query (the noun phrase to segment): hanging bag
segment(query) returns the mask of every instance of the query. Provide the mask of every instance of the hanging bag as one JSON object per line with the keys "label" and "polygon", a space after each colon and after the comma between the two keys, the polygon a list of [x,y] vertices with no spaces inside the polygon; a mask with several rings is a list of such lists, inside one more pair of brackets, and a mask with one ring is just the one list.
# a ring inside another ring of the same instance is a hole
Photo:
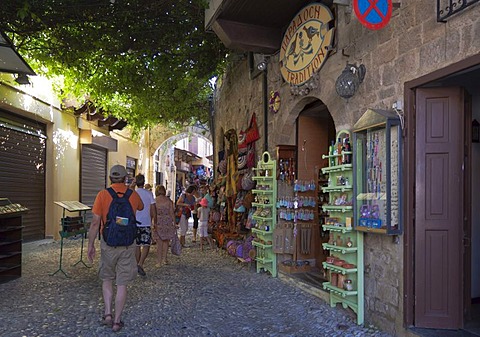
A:
{"label": "hanging bag", "polygon": [[182,247],[180,241],[178,237],[177,231],[175,231],[175,234],[171,242],[171,253],[174,255],[179,256],[181,255]]}

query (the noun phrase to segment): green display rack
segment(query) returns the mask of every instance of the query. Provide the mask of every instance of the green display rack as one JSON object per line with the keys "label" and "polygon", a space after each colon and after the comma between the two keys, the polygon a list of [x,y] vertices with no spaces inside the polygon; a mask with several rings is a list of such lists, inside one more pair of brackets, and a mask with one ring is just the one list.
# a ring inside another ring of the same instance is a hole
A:
{"label": "green display rack", "polygon": [[253,244],[256,249],[256,271],[259,272],[262,270],[270,272],[273,277],[277,277],[277,262],[276,255],[273,251],[273,232],[276,225],[276,199],[277,195],[276,166],[276,160],[271,160],[269,152],[264,152],[261,159],[254,170],[255,174],[253,178],[257,183],[256,188],[252,191],[255,196],[255,200],[252,204],[256,209],[253,218],[256,222],[256,227],[251,229],[255,237]]}
{"label": "green display rack", "polygon": [[[363,233],[353,229],[353,166],[351,162],[353,155],[348,146],[330,148],[329,155],[322,155],[323,159],[328,158],[329,166],[322,169],[322,173],[329,176],[328,186],[322,187],[322,191],[329,194],[329,204],[323,205],[323,211],[329,214],[322,229],[329,232],[329,241],[323,244],[323,248],[330,252],[326,262],[323,262],[323,267],[329,276],[329,281],[323,283],[323,288],[329,292],[331,308],[339,303],[345,308],[350,308],[357,315],[357,324],[364,324],[364,273],[363,250]],[[336,139],[344,140],[349,138],[350,132],[342,129],[337,135]],[[344,141],[340,144],[348,143]]]}

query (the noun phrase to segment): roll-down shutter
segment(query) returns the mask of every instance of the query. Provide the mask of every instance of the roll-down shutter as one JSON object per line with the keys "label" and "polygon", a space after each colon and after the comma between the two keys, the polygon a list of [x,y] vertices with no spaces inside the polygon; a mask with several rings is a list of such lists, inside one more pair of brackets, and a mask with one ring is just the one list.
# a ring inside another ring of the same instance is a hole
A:
{"label": "roll-down shutter", "polygon": [[[80,200],[82,203],[92,207],[96,196],[99,191],[105,188],[107,183],[106,179],[107,175],[107,151],[106,149],[90,145],[82,145],[81,166],[81,193]],[[88,221],[91,221],[91,211],[87,212]]]}
{"label": "roll-down shutter", "polygon": [[36,121],[27,119],[0,109],[0,197],[6,197],[13,203],[18,203],[27,207],[30,211],[23,216],[23,240],[28,241],[45,239],[45,174],[46,152],[46,130],[45,125]]}

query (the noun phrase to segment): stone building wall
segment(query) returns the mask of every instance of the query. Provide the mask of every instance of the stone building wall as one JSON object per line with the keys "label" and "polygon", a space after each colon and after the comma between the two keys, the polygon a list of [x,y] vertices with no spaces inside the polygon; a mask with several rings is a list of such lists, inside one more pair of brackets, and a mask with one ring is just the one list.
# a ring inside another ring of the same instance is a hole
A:
{"label": "stone building wall", "polygon": [[[334,121],[337,130],[350,129],[368,108],[391,109],[394,102],[404,99],[404,83],[415,79],[480,52],[480,5],[475,5],[444,23],[436,22],[436,2],[429,0],[402,0],[399,7],[393,10],[391,21],[386,27],[378,31],[371,31],[362,26],[347,6],[338,6],[334,49],[319,72],[318,87],[305,96],[293,96],[288,84],[283,81],[280,72],[278,54],[270,56],[268,68],[268,91],[279,91],[282,106],[277,114],[268,113],[268,148],[273,153],[276,144],[295,144],[295,120],[306,105],[316,100],[322,101],[327,107]],[[403,296],[403,262],[404,248],[403,235],[396,244],[389,236],[365,234],[365,321],[397,335],[405,333],[403,325]],[[256,111],[261,135],[263,136],[262,78],[249,79],[248,61],[244,57],[230,68],[220,85],[215,104],[216,146],[217,152],[221,143],[220,129],[226,130],[230,128],[245,129],[252,111]],[[336,79],[347,63],[364,64],[366,68],[366,76],[356,95],[348,100],[340,98],[336,93],[334,87]],[[263,148],[263,138],[256,146],[259,153]]]}

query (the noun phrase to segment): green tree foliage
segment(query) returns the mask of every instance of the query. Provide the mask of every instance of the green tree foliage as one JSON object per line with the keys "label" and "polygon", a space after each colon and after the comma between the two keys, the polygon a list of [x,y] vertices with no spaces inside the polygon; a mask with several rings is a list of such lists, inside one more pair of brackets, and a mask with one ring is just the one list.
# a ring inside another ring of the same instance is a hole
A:
{"label": "green tree foliage", "polygon": [[59,91],[65,97],[74,97],[81,101],[88,97],[98,106],[118,118],[125,119],[136,129],[149,125],[160,124],[179,127],[199,122],[204,123],[208,120],[208,97],[212,90],[208,80],[217,75],[226,56],[226,51],[214,34],[204,32],[204,22],[205,0],[11,0],[2,2],[0,27],[12,40],[17,49],[37,73],[52,77],[60,76],[63,80]]}

